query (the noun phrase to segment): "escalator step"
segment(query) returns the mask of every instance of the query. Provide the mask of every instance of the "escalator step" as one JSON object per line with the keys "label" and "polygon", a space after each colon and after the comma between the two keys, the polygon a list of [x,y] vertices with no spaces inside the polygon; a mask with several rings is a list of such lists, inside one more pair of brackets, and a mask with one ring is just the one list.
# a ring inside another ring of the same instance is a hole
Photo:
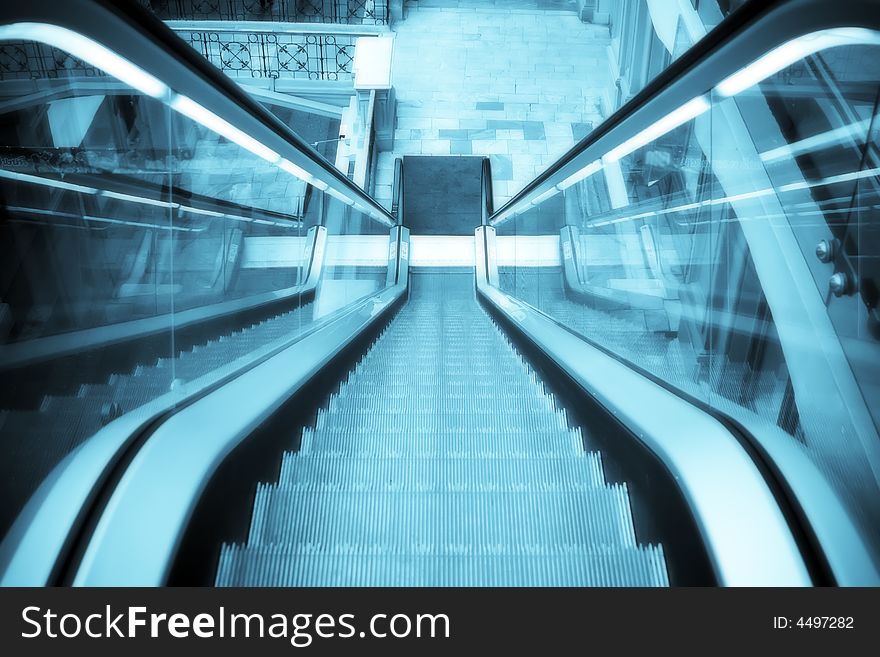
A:
{"label": "escalator step", "polygon": [[553,545],[535,545],[526,550],[513,550],[490,546],[484,549],[475,548],[464,554],[460,550],[416,549],[408,553],[383,551],[373,546],[365,547],[342,545],[321,549],[308,545],[281,545],[277,546],[224,546],[220,559],[218,586],[355,586],[363,587],[406,586],[668,586],[668,581],[662,548],[658,546],[611,548],[584,546],[561,547]]}
{"label": "escalator step", "polygon": [[486,487],[526,488],[533,485],[546,486],[562,485],[600,487],[606,485],[600,455],[594,452],[573,459],[569,457],[547,458],[484,457],[478,458],[409,458],[343,457],[289,453],[284,455],[278,482],[282,486],[292,487],[297,484],[319,485],[331,487],[343,487],[353,485],[377,488],[416,490],[454,488],[463,489],[468,485],[479,484]]}
{"label": "escalator step", "polygon": [[287,543],[356,544],[416,543],[421,544],[500,544],[529,545],[543,543],[635,546],[635,535],[625,486],[615,486],[571,492],[504,492],[490,491],[469,493],[431,492],[353,492],[343,491],[315,492],[272,486],[259,486],[248,545]]}
{"label": "escalator step", "polygon": [[582,451],[583,441],[576,432],[564,432],[551,428],[510,431],[503,434],[489,426],[480,433],[472,429],[466,432],[450,430],[442,431],[422,431],[417,434],[404,429],[379,431],[355,426],[347,428],[324,429],[319,436],[311,429],[304,430],[300,450],[304,453],[344,454],[350,456],[404,456],[434,455],[444,453],[452,455],[538,455],[577,457],[576,449]]}
{"label": "escalator step", "polygon": [[348,433],[348,428],[360,432],[381,432],[387,434],[402,432],[416,433],[459,432],[517,434],[533,434],[567,430],[567,420],[563,413],[529,412],[517,409],[503,414],[484,408],[472,412],[448,414],[425,409],[409,413],[403,409],[381,412],[357,412],[338,410],[328,413],[319,413],[316,425],[316,432],[330,431]]}
{"label": "escalator step", "polygon": [[299,451],[284,454],[277,484],[258,484],[247,543],[223,546],[216,581],[218,585],[353,586],[444,585],[617,585],[662,586],[668,584],[662,546],[638,546],[626,484],[607,484],[600,454],[585,451],[582,430],[572,424],[558,400],[475,301],[470,275],[413,273],[410,300],[355,365],[317,414],[313,424],[302,429]]}
{"label": "escalator step", "polygon": [[448,415],[476,412],[488,413],[487,405],[494,404],[494,411],[503,413],[528,411],[532,413],[545,412],[555,413],[559,411],[553,398],[548,396],[540,397],[534,394],[519,396],[514,396],[507,394],[500,398],[495,394],[485,394],[457,395],[447,394],[441,397],[424,394],[369,396],[351,396],[341,397],[333,395],[325,409],[328,413],[345,412],[353,414],[364,414],[384,411],[390,406],[395,412],[418,413],[432,413]]}

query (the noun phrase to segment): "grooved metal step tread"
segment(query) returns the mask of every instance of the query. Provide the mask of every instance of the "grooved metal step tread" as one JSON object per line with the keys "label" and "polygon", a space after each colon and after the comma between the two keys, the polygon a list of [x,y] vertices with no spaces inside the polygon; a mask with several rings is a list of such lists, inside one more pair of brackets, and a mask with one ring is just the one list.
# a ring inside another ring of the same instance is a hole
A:
{"label": "grooved metal step tread", "polygon": [[378,486],[407,486],[415,489],[458,481],[463,485],[475,483],[485,486],[574,485],[605,486],[602,462],[597,453],[584,454],[582,458],[561,457],[557,458],[429,458],[323,457],[298,453],[289,453],[284,456],[278,481],[279,485],[308,484],[347,485],[356,482]]}
{"label": "grooved metal step tread", "polygon": [[389,453],[414,455],[439,452],[458,453],[502,453],[506,450],[512,454],[517,453],[538,454],[548,452],[566,454],[571,457],[576,456],[576,449],[582,449],[582,441],[577,433],[550,428],[541,428],[533,430],[512,430],[502,436],[490,427],[484,427],[482,433],[472,429],[468,432],[454,431],[423,431],[418,434],[402,429],[395,432],[387,431],[366,430],[360,427],[326,429],[319,434],[311,430],[305,430],[300,448],[304,453],[315,452],[347,453],[364,455]]}
{"label": "grooved metal step tread", "polygon": [[344,491],[318,492],[265,486],[258,490],[248,543],[252,545],[296,542],[369,543],[395,542],[405,537],[407,542],[428,543],[509,543],[530,544],[544,542],[631,546],[636,544],[626,489],[619,486],[575,492],[542,492],[530,493],[487,491],[478,493],[422,492],[350,492]]}
{"label": "grooved metal step tread", "polygon": [[637,545],[627,486],[606,483],[600,454],[585,452],[581,429],[571,424],[565,410],[475,301],[471,275],[413,273],[410,300],[319,409],[313,425],[303,428],[299,451],[284,454],[277,483],[258,485],[247,544],[223,546],[216,581],[220,585],[362,586],[435,585],[627,585],[652,586],[668,584],[662,547]]}
{"label": "grooved metal step tread", "polygon": [[668,586],[668,581],[662,548],[658,546],[608,549],[590,547],[565,549],[558,546],[535,546],[532,550],[508,551],[475,548],[472,554],[458,554],[453,550],[415,550],[409,554],[389,553],[346,546],[342,549],[321,551],[285,545],[286,546],[225,547],[221,554],[217,586],[355,586],[359,587],[400,586],[640,586]]}

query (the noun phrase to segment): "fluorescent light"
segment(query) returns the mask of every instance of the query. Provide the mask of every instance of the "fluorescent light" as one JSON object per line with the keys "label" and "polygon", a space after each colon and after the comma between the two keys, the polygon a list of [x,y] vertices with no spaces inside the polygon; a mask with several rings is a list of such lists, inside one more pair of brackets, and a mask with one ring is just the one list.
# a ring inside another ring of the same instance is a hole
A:
{"label": "fluorescent light", "polygon": [[0,40],[15,39],[22,39],[40,42],[62,50],[120,80],[131,87],[151,97],[160,98],[166,95],[169,90],[167,86],[156,78],[104,46],[74,31],[51,24],[23,22],[0,27]]}
{"label": "fluorescent light", "polygon": [[870,30],[858,28],[835,28],[807,34],[787,42],[769,52],[725,79],[716,86],[717,92],[726,97],[733,96],[765,79],[800,60],[821,50],[843,45],[874,44],[880,43],[880,36]]}
{"label": "fluorescent light", "polygon": [[[776,48],[727,78],[714,88],[723,96],[732,96],[799,60],[821,50],[841,45],[880,44],[880,34],[870,30],[859,28],[834,28],[805,35]],[[608,152],[602,159],[606,162],[614,162],[651,142],[664,134],[707,111],[711,106],[706,96],[698,96]],[[762,160],[770,161],[802,149],[813,148],[821,144],[818,139],[812,142],[808,140],[762,154]],[[593,162],[556,185],[558,189],[563,190],[595,173],[601,169],[601,162]],[[844,136],[849,128],[842,128],[824,135],[829,140]],[[507,212],[493,219],[492,225],[496,225],[516,215],[512,212]],[[760,195],[768,192],[761,190],[757,193],[749,193]],[[860,124],[853,124],[852,129],[860,128]],[[686,209],[696,207],[690,203]],[[748,198],[741,195],[735,199]],[[666,212],[675,211],[674,207]],[[715,202],[724,202],[720,198]]]}
{"label": "fluorescent light", "polygon": [[851,181],[880,175],[880,168],[873,168],[860,171],[846,173],[828,177],[812,181],[801,181],[782,185],[777,189],[781,192],[787,192],[828,185]]}
{"label": "fluorescent light", "polygon": [[248,218],[189,206],[184,206],[169,202],[107,190],[102,190],[54,179],[0,169],[0,177],[21,182],[29,183],[81,193],[106,197],[148,205],[169,208],[179,207],[185,211],[197,214],[218,217],[226,217],[240,221],[252,221]]}
{"label": "fluorescent light", "polygon": [[867,137],[866,132],[870,124],[870,118],[808,137],[801,140],[766,151],[760,154],[761,161],[772,162],[787,157],[795,156],[803,153],[818,150],[826,146],[841,143],[847,136],[855,139]]}
{"label": "fluorescent light", "polygon": [[[218,217],[225,217],[241,221],[250,222],[250,218],[243,217],[187,206],[179,206],[178,204],[154,199],[107,190],[102,190],[53,179],[0,169],[0,178],[4,178],[17,181],[36,184],[65,190],[93,195],[97,194],[101,196],[148,205],[169,208],[179,207],[185,211],[197,214]],[[107,222],[104,218],[91,217],[92,219]],[[131,226],[135,224],[128,222]]]}
{"label": "fluorescent light", "polygon": [[354,203],[353,207],[360,212],[372,218],[382,221],[387,219],[380,213],[371,207],[364,204],[358,203]]}
{"label": "fluorescent light", "polygon": [[99,192],[101,196],[143,204],[168,208],[172,208],[177,207],[177,204],[165,201],[157,200],[144,197],[126,194],[107,190]]}
{"label": "fluorescent light", "polygon": [[327,193],[337,199],[350,206],[354,205],[354,201],[344,195],[333,188],[328,188],[326,191]]}
{"label": "fluorescent light", "polygon": [[[144,94],[155,98],[166,99],[170,93],[169,87],[158,79],[99,43],[74,31],[51,24],[22,22],[0,27],[0,40],[21,39],[40,42],[62,50],[121,81]],[[316,178],[300,167],[285,159],[273,150],[183,94],[173,94],[168,103],[170,107],[262,158],[323,191],[328,189],[328,184]],[[85,191],[60,185],[54,186],[75,191]]]}
{"label": "fluorescent light", "polygon": [[244,222],[252,222],[253,218],[235,215],[197,208],[189,206],[180,205],[179,208],[186,212],[203,215],[234,220]]}
{"label": "fluorescent light", "polygon": [[559,193],[560,190],[556,187],[553,187],[532,200],[531,200],[529,205],[536,206],[542,203],[546,200]]}
{"label": "fluorescent light", "polygon": [[98,190],[94,188],[70,183],[60,180],[0,169],[0,178],[3,178],[65,190],[86,194],[97,194]]}
{"label": "fluorescent light", "polygon": [[631,219],[638,219],[650,217],[657,216],[658,212],[656,211],[648,211],[635,215],[632,216]]}
{"label": "fluorescent light", "polygon": [[[586,227],[590,228],[599,227],[644,218],[648,216],[659,215],[694,209],[698,207],[713,206],[728,203],[733,203],[778,193],[784,193],[821,186],[841,183],[880,175],[880,167],[859,171],[846,173],[811,181],[800,181],[791,183],[774,188],[766,188],[699,202],[690,203],[660,210],[631,215],[588,223]],[[798,205],[783,207],[787,210],[804,205],[802,203]],[[819,212],[830,213],[821,210]],[[805,215],[801,211],[800,215]]]}
{"label": "fluorescent light", "polygon": [[170,106],[177,111],[191,118],[202,125],[223,136],[249,151],[320,190],[326,190],[329,186],[286,158],[282,158],[279,154],[259,141],[184,95],[177,94],[171,99]]}
{"label": "fluorescent light", "polygon": [[180,94],[175,94],[168,104],[175,110],[185,115],[216,133],[221,135],[270,163],[279,164],[280,155],[227,121],[197,103],[188,97]]}
{"label": "fluorescent light", "polygon": [[306,182],[312,183],[313,176],[297,165],[286,159],[281,159],[278,163],[279,167]]}
{"label": "fluorescent light", "polygon": [[677,127],[695,118],[710,108],[710,104],[704,96],[698,96],[685,103],[648,127],[609,151],[603,158],[606,162],[614,162],[648,144]]}
{"label": "fluorescent light", "polygon": [[562,191],[583,180],[602,169],[602,164],[600,160],[595,160],[577,172],[568,177],[556,186],[560,191]]}
{"label": "fluorescent light", "polygon": [[495,226],[505,221],[512,219],[522,213],[519,211],[509,210],[497,216],[489,225]]}
{"label": "fluorescent light", "polygon": [[161,230],[166,230],[188,232],[195,232],[195,229],[164,224],[157,224],[88,215],[80,215],[63,211],[9,206],[9,210],[15,212],[53,217],[63,217],[78,220],[82,220],[101,223],[160,229]]}
{"label": "fluorescent light", "polygon": [[283,158],[278,162],[278,166],[285,171],[323,191],[329,188],[327,184],[317,179],[312,175],[297,165],[285,158]]}
{"label": "fluorescent light", "polygon": [[222,217],[227,216],[223,213],[189,206],[179,205],[180,209],[190,213],[216,217]]}
{"label": "fluorescent light", "polygon": [[766,195],[773,194],[776,190],[772,188],[766,188],[757,190],[711,200],[703,204],[716,205],[726,203],[731,203],[754,198],[758,198]]}
{"label": "fluorescent light", "polygon": [[84,215],[81,219],[88,221],[94,221],[104,223],[150,228],[155,228],[163,230],[179,231],[186,232],[191,232],[193,229],[186,227],[172,226],[127,220],[121,220],[113,218],[100,217],[89,215]]}

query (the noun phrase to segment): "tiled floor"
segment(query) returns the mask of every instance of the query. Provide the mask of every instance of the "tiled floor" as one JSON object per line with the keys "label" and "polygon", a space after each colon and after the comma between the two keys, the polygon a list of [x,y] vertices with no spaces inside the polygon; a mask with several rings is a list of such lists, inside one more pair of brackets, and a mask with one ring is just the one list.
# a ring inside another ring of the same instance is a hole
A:
{"label": "tiled floor", "polygon": [[380,154],[376,182],[376,198],[390,206],[394,159],[400,155],[488,155],[492,161],[496,208],[548,166],[600,121],[599,97],[603,89],[610,84],[606,51],[609,40],[607,28],[581,23],[568,0],[421,0],[407,2],[405,20],[395,26],[393,77],[398,103],[394,151]]}

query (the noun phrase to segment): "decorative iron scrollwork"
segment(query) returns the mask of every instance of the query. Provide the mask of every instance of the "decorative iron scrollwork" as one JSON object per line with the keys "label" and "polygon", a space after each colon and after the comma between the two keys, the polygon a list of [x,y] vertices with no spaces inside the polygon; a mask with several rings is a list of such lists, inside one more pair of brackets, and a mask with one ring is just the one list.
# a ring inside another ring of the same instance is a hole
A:
{"label": "decorative iron scrollwork", "polygon": [[38,43],[21,41],[23,42],[6,42],[0,45],[0,80],[57,78],[62,77],[94,77],[104,75],[101,71],[89,65],[61,50]]}
{"label": "decorative iron scrollwork", "polygon": [[13,44],[4,44],[0,46],[0,72],[20,73],[29,71],[29,58],[27,53],[23,47]]}
{"label": "decorative iron scrollwork", "polygon": [[[337,81],[352,79],[355,35],[341,34],[309,34],[286,32],[241,31],[223,32],[194,30],[178,32],[179,36],[218,68],[233,77],[246,76],[271,79],[288,78]],[[34,79],[68,77],[75,78],[104,76],[103,72],[73,57],[62,50],[31,42],[8,42],[0,45],[0,80],[17,79]]]}
{"label": "decorative iron scrollwork", "polygon": [[268,78],[290,78],[320,80],[343,80],[352,78],[355,35],[278,33],[266,32],[193,32],[181,32],[180,36],[220,69],[232,75],[249,73],[251,77]]}
{"label": "decorative iron scrollwork", "polygon": [[140,4],[149,9],[163,20],[263,20],[277,22],[305,22],[359,24],[388,24],[388,0],[139,0]]}
{"label": "decorative iron scrollwork", "polygon": [[246,45],[237,42],[221,44],[220,51],[221,68],[225,70],[239,71],[251,69],[251,59],[250,52]]}

